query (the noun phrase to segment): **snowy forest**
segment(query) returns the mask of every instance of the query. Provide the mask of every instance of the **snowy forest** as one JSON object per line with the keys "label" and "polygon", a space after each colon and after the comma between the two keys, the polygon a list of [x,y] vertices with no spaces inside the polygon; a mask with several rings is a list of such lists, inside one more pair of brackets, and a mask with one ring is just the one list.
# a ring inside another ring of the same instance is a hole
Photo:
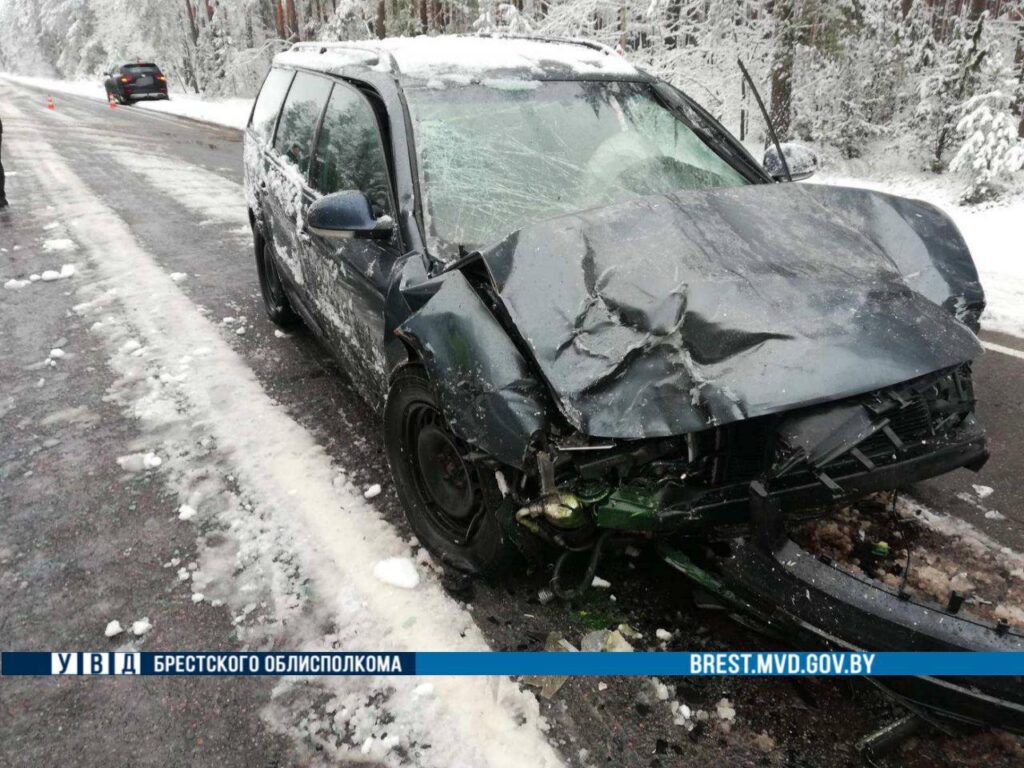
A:
{"label": "snowy forest", "polygon": [[992,198],[1024,163],[1024,0],[525,0],[490,4],[475,0],[0,0],[0,71],[74,78],[97,75],[114,62],[139,58],[156,60],[180,90],[216,97],[254,94],[274,54],[294,42],[445,33],[501,33],[596,39],[620,51],[637,64],[682,88],[748,141],[762,140],[766,131],[736,63],[741,57],[759,85],[781,138],[812,142],[846,158],[857,158],[883,145],[929,170],[962,172],[969,180],[963,198],[969,202]]}

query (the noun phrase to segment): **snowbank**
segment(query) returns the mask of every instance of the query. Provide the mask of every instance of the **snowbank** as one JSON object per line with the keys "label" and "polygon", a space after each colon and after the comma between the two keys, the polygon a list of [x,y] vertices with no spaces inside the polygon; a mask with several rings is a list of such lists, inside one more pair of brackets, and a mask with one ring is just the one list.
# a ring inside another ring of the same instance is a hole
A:
{"label": "snowbank", "polygon": [[[129,108],[184,117],[242,130],[247,123],[253,102],[253,98],[207,99],[197,95],[171,92],[169,101],[138,101]],[[41,89],[54,94],[65,94],[107,102],[102,78],[75,81],[0,73],[1,77],[11,82]]]}

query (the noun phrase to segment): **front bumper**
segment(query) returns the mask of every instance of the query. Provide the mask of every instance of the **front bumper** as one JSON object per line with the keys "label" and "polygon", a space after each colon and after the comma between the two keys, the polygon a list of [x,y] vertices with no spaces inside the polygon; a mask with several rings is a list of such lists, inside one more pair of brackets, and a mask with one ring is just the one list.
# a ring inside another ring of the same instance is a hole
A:
{"label": "front bumper", "polygon": [[[995,651],[1024,652],[1024,634],[1009,628],[966,617],[935,604],[915,601],[878,582],[843,571],[831,563],[814,557],[787,539],[773,551],[748,542],[722,563],[720,580],[705,576],[699,585],[713,590],[736,608],[755,617],[773,631],[794,644],[848,651]],[[901,699],[911,708],[945,720],[1024,733],[1024,686],[1017,676],[945,678],[910,676],[877,678],[872,681]],[[665,548],[662,553],[668,563],[692,578],[699,572],[685,556]]]}

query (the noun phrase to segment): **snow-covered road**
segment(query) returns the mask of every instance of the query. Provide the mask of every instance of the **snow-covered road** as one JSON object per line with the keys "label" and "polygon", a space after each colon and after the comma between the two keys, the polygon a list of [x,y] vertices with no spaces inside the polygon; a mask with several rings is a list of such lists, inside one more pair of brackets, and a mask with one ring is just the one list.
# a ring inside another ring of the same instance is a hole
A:
{"label": "snow-covered road", "polygon": [[[240,183],[240,150],[235,133],[70,98],[48,112],[33,91],[0,83],[12,209],[0,222],[0,279],[27,283],[0,291],[3,318],[0,423],[11,447],[0,465],[0,497],[21,514],[0,518],[0,589],[18,609],[12,624],[0,608],[0,646],[8,631],[18,647],[195,647],[299,648],[538,649],[552,629],[577,641],[592,626],[628,622],[645,634],[638,647],[708,648],[764,645],[724,620],[695,612],[674,595],[657,564],[630,557],[609,558],[601,574],[611,585],[571,609],[536,599],[546,574],[450,596],[428,558],[409,538],[387,478],[375,421],[335,367],[305,334],[278,334],[261,316]],[[815,687],[814,707],[779,681],[680,681],[669,698],[712,713],[711,726],[689,732],[674,723],[670,702],[646,681],[571,679],[553,701],[541,701],[514,681],[465,678],[430,681],[403,679],[283,679],[271,689],[248,681],[246,705],[231,697],[237,687],[200,683],[173,706],[200,724],[223,752],[191,752],[187,727],[161,742],[137,732],[156,763],[254,764],[253,755],[281,754],[281,763],[355,762],[441,766],[648,765],[658,753],[696,765],[742,764],[763,759],[754,737],[766,730],[787,751],[814,765],[845,761],[854,739],[886,714],[870,688]],[[1011,523],[1024,521],[1013,487],[1022,469],[1017,455],[930,491],[943,510],[968,517],[1001,543],[1024,548]],[[1018,383],[1023,360],[995,353],[982,359],[978,378],[994,440],[1019,445],[1024,417]],[[125,708],[137,705],[139,722],[160,723],[161,712],[146,712],[166,688],[106,689]],[[420,576],[418,587],[405,590],[374,577],[376,564],[393,556],[409,561]],[[715,703],[727,696],[738,714],[732,731],[713,730]],[[103,637],[111,619],[127,628],[145,616],[153,628],[141,636]],[[78,714],[66,718],[67,731],[103,732],[110,722]],[[57,712],[72,712],[64,688],[33,697]],[[74,536],[48,542],[47,526],[80,525]],[[95,693],[76,693],[78,708],[106,711]],[[31,750],[22,727],[0,743]],[[23,712],[33,711],[32,690],[13,693]],[[994,487],[980,509],[971,482]],[[232,731],[244,735],[247,751],[232,752]],[[385,491],[368,501],[363,491],[379,482]],[[1013,337],[993,337],[1008,348],[1024,349]],[[53,269],[56,279],[31,281],[42,269]],[[36,751],[36,765],[53,761],[53,754]],[[939,758],[926,746],[919,765]],[[217,736],[217,716],[232,724]],[[105,754],[98,741],[93,766]],[[997,509],[1008,521],[985,517]]]}

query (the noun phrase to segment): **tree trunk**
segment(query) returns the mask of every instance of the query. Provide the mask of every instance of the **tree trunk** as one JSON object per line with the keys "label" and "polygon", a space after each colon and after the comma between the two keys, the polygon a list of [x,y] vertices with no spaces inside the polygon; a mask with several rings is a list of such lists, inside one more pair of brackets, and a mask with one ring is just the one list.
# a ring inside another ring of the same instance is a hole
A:
{"label": "tree trunk", "polygon": [[421,34],[425,34],[428,30],[428,11],[427,4],[428,0],[418,0],[417,4],[420,24],[420,30]]}
{"label": "tree trunk", "polygon": [[195,9],[193,8],[191,0],[185,0],[185,5],[189,23],[189,28],[193,45],[197,44],[199,32],[195,15]]}
{"label": "tree trunk", "polygon": [[1014,110],[1019,119],[1018,130],[1018,136],[1024,139],[1024,26],[1021,26],[1024,22],[1018,21],[1018,27],[1017,42],[1015,47],[1014,64],[1017,74],[1017,95],[1013,103]]}
{"label": "tree trunk", "polygon": [[665,44],[668,49],[675,49],[678,45],[678,36],[681,31],[680,27],[681,23],[682,0],[669,0],[666,10],[666,27],[668,32],[665,36]]}
{"label": "tree trunk", "polygon": [[295,4],[295,0],[286,0],[285,7],[287,34],[289,39],[300,39]]}
{"label": "tree trunk", "polygon": [[384,39],[386,36],[386,0],[378,0],[377,7],[374,32],[379,39]]}
{"label": "tree trunk", "polygon": [[287,36],[285,26],[285,18],[282,4],[282,0],[276,0],[275,7],[275,17],[278,39],[285,39]]}
{"label": "tree trunk", "polygon": [[780,141],[787,140],[790,132],[792,96],[792,81],[796,40],[795,21],[793,17],[793,0],[776,0],[772,9],[776,22],[775,43],[772,58],[771,73],[770,116]]}
{"label": "tree trunk", "polygon": [[970,4],[968,8],[968,19],[971,21],[976,21],[980,18],[982,13],[986,10],[987,4],[987,0],[970,0]]}

